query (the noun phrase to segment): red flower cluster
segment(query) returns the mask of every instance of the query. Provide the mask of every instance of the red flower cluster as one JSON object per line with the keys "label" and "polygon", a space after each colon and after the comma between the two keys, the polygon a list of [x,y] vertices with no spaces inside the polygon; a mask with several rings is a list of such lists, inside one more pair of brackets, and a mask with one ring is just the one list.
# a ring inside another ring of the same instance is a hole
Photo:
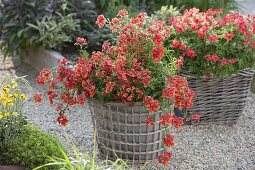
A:
{"label": "red flower cluster", "polygon": [[48,82],[51,75],[51,70],[50,70],[46,68],[44,68],[40,73],[37,79],[37,84],[39,85],[43,85]]}
{"label": "red flower cluster", "polygon": [[160,125],[163,127],[167,127],[171,125],[174,125],[175,128],[177,128],[183,125],[184,125],[183,118],[181,117],[177,117],[176,115],[167,113],[168,114],[160,116]]}
{"label": "red flower cluster", "polygon": [[172,152],[168,151],[167,151],[163,154],[165,155],[160,155],[158,158],[159,163],[163,164],[164,165],[168,165],[170,161],[170,159],[172,156]]}
{"label": "red flower cluster", "polygon": [[43,100],[43,95],[39,93],[35,93],[34,96],[34,101],[37,103],[41,103]]}
{"label": "red flower cluster", "polygon": [[66,126],[68,122],[68,120],[65,115],[61,114],[60,113],[57,119],[56,119],[58,123],[62,126]]}
{"label": "red flower cluster", "polygon": [[[174,36],[170,36],[169,43],[177,59],[176,64],[178,68],[182,68],[187,70],[194,74],[196,74],[200,77],[206,76],[207,80],[212,77],[209,75],[218,76],[227,75],[248,67],[252,67],[255,62],[253,55],[255,46],[255,41],[254,37],[255,33],[255,17],[250,17],[252,16],[245,17],[237,13],[230,13],[224,16],[221,9],[214,10],[210,9],[205,12],[200,12],[199,9],[194,8],[186,10],[182,16],[176,16],[169,19],[170,28]],[[204,71],[208,70],[208,74],[204,75]],[[237,61],[243,64],[236,64]],[[249,59],[244,59],[248,56]]]}
{"label": "red flower cluster", "polygon": [[169,77],[167,80],[166,88],[162,90],[162,96],[165,98],[173,98],[174,96],[174,103],[176,108],[181,108],[179,109],[186,108],[190,108],[192,105],[192,100],[195,95],[195,92],[188,87],[188,83],[187,80],[180,76],[175,76],[173,77]]}
{"label": "red flower cluster", "polygon": [[101,28],[106,24],[106,20],[104,16],[103,15],[99,15],[97,19],[96,24]]}
{"label": "red flower cluster", "polygon": [[193,120],[195,120],[199,122],[200,121],[201,115],[197,114],[193,114],[192,117]]}
{"label": "red flower cluster", "polygon": [[206,61],[212,61],[216,63],[219,59],[219,57],[215,54],[211,54],[213,55],[209,55],[205,56]]}
{"label": "red flower cluster", "polygon": [[147,117],[146,122],[147,125],[155,125],[154,121],[151,117]]}
{"label": "red flower cluster", "polygon": [[166,134],[163,139],[163,142],[166,147],[169,147],[174,146],[174,139],[172,135],[168,134]]}
{"label": "red flower cluster", "polygon": [[[183,78],[179,76],[174,76],[176,71],[169,71],[169,67],[174,68],[174,62],[168,65],[169,56],[165,58],[165,53],[169,52],[163,46],[163,42],[170,34],[170,30],[162,21],[148,17],[146,13],[140,13],[136,18],[128,18],[128,12],[125,10],[120,10],[117,17],[107,21],[104,16],[100,15],[96,22],[100,28],[108,24],[117,38],[115,45],[111,45],[108,41],[102,45],[102,51],[93,52],[90,58],[81,57],[74,64],[64,58],[59,60],[60,66],[53,71],[46,69],[42,70],[37,81],[40,86],[48,83],[48,89],[46,93],[51,104],[56,103],[57,105],[56,111],[59,113],[57,120],[63,127],[67,124],[68,120],[64,114],[70,106],[83,104],[87,98],[93,98],[97,100],[108,101],[126,102],[133,104],[136,102],[142,102],[147,108],[149,112],[153,113],[159,110],[161,100],[167,101],[173,100],[176,107],[183,108],[192,106],[192,101],[193,93],[188,87],[187,81]],[[179,128],[183,123],[183,119],[169,114],[160,118],[162,128],[165,128],[171,124]],[[195,52],[179,43],[178,48],[185,50],[188,56],[192,58],[196,56]],[[173,137],[168,135],[164,137],[164,144],[168,147],[173,146]],[[83,45],[87,44],[86,38],[78,37],[75,44],[80,45],[83,53]],[[163,163],[169,162],[171,154],[167,151],[159,161]],[[147,117],[146,122],[149,125],[155,125],[154,118]],[[35,95],[36,101],[40,100],[41,95]],[[167,108],[161,108],[163,111]]]}
{"label": "red flower cluster", "polygon": [[145,105],[149,110],[149,111],[153,113],[154,112],[156,112],[159,108],[159,101],[154,99],[150,96],[145,96],[143,100],[143,102]]}
{"label": "red flower cluster", "polygon": [[87,45],[87,40],[86,39],[81,37],[77,37],[76,40],[76,41],[74,45]]}

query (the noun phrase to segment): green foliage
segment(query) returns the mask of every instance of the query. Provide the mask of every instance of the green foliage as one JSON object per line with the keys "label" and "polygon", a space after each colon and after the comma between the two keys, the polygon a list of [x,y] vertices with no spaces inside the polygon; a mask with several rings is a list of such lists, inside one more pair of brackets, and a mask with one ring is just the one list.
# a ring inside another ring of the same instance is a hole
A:
{"label": "green foliage", "polygon": [[107,16],[107,17],[112,18],[116,16],[119,10],[124,9],[125,9],[129,11],[129,15],[133,17],[139,13],[140,11],[144,11],[145,9],[145,1],[143,0],[94,0],[95,3],[99,9],[101,13],[105,13],[103,14]]}
{"label": "green foliage", "polygon": [[237,6],[238,6],[237,2],[233,0],[93,0],[97,5],[97,6],[102,14],[103,13],[107,16],[111,18],[115,16],[119,10],[124,8],[128,10],[129,11],[131,16],[135,16],[140,11],[144,11],[150,14],[154,11],[156,11],[160,10],[162,6],[171,5],[174,7],[176,7],[181,10],[188,9],[195,7],[200,9],[201,11],[205,11],[209,9],[210,8],[215,9],[219,8],[223,8],[225,12],[228,12],[232,10],[237,10]]}
{"label": "green foliage", "polygon": [[[67,33],[73,29],[74,25],[74,21],[69,21],[72,19],[70,15],[62,15],[56,14],[50,9],[51,4],[45,0],[41,1],[37,0],[26,0],[13,1],[3,0],[0,10],[0,31],[1,29],[0,36],[1,41],[0,44],[0,49],[3,53],[5,57],[10,56],[18,56],[22,58],[26,55],[29,49],[33,49],[45,45],[45,48],[61,48],[61,46],[64,42],[62,41],[71,41],[70,38],[67,38]],[[64,12],[61,4],[57,3],[56,2],[55,6]],[[33,27],[27,23],[39,26],[43,30],[38,30]],[[40,37],[41,42],[36,38]],[[42,36],[41,33],[47,33]],[[59,43],[61,39],[62,43]],[[44,25],[42,28],[42,24]]]}
{"label": "green foliage", "polygon": [[27,23],[27,25],[35,32],[29,40],[31,44],[38,44],[38,46],[42,46],[47,49],[52,49],[61,50],[64,46],[64,42],[72,42],[72,38],[70,36],[71,32],[75,31],[76,26],[76,22],[73,19],[73,15],[71,14],[64,16],[57,12],[58,18],[57,20],[56,17],[52,15],[48,15],[44,16],[41,20],[37,20],[35,25],[33,24]]}
{"label": "green foliage", "polygon": [[[0,164],[6,165],[10,164],[23,165],[29,169],[29,170],[43,164],[49,163],[49,157],[57,157],[62,158],[62,154],[65,153],[65,150],[61,144],[58,139],[53,136],[46,133],[36,128],[31,125],[25,125],[22,129],[20,134],[15,137],[12,141],[6,140],[0,143]],[[48,169],[56,169],[58,166],[47,168]]]}
{"label": "green foliage", "polygon": [[160,9],[160,10],[154,12],[157,17],[162,20],[166,21],[170,18],[180,14],[180,13],[177,9],[175,6],[174,8],[171,4],[170,6],[166,5],[167,6],[162,6]]}
{"label": "green foliage", "polygon": [[88,47],[88,51],[99,50],[104,41],[109,40],[110,42],[113,38],[113,37],[110,30],[106,28],[102,29],[99,29],[97,25],[95,24],[98,14],[96,7],[94,2],[90,0],[68,0],[67,3],[67,8],[66,12],[68,13],[72,13],[76,16],[75,17],[77,28],[73,35],[73,40],[81,35],[89,40]]}
{"label": "green foliage", "polygon": [[94,133],[94,147],[92,155],[89,154],[85,152],[86,153],[80,153],[74,144],[69,140],[69,142],[73,149],[73,151],[75,158],[69,157],[68,156],[65,151],[60,148],[59,148],[62,152],[62,156],[60,157],[51,157],[51,162],[47,164],[38,167],[33,170],[36,170],[41,169],[46,167],[50,167],[58,165],[59,166],[59,170],[125,170],[130,169],[130,168],[125,161],[121,159],[117,159],[115,162],[108,160],[100,162],[97,162],[96,143],[96,133]]}
{"label": "green foliage", "polygon": [[221,8],[224,9],[224,12],[228,13],[229,11],[234,10],[234,11],[237,10],[238,4],[236,1],[232,0],[160,0],[156,1],[154,0],[152,1],[148,0],[151,8],[154,10],[158,10],[161,6],[168,4],[169,5],[173,5],[173,6],[178,8],[179,9],[189,9],[195,7],[201,10],[202,11],[206,11],[210,8],[215,9]]}

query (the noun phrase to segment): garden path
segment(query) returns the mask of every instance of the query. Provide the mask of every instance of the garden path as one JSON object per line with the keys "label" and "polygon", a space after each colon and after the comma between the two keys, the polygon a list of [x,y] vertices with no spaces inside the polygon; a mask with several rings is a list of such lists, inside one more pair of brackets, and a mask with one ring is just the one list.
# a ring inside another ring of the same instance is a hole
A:
{"label": "garden path", "polygon": [[[179,170],[200,170],[204,169],[209,170],[254,170],[255,166],[255,95],[250,93],[246,107],[237,124],[232,127],[230,126],[215,125],[195,126],[186,126],[178,129],[173,132],[175,139],[175,146],[173,149],[173,157],[169,166],[164,168],[159,166],[154,162],[148,163],[144,168],[158,170],[164,169]],[[81,151],[92,151],[93,145],[93,129],[89,111],[87,106],[80,108],[71,109],[68,115],[69,119],[69,125],[63,128],[58,125],[55,120],[57,115],[53,113],[55,109],[46,102],[40,105],[35,104],[29,99],[24,106],[24,112],[27,116],[30,122],[35,124],[42,129],[50,133],[55,135],[67,146],[65,135],[66,134],[71,138]],[[43,90],[35,85],[35,80],[38,72],[28,64],[24,64],[16,67],[14,63],[9,57],[6,62],[0,64],[0,80],[6,75],[14,74],[18,76],[27,75],[27,78],[33,88],[39,91]],[[0,62],[4,58],[0,54]]]}

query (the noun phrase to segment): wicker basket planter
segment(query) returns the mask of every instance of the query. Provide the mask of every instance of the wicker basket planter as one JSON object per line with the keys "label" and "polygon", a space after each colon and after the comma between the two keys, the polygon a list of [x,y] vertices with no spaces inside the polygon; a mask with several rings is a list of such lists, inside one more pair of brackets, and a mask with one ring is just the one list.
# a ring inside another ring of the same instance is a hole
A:
{"label": "wicker basket planter", "polygon": [[[127,104],[119,103],[102,103],[94,101],[90,101],[89,103],[92,115],[93,122],[95,127],[97,131],[97,141],[99,152],[102,158],[105,158],[113,160],[117,158],[117,157],[125,160],[129,163],[143,163],[149,160],[153,160],[157,158],[163,149],[162,138],[162,134],[159,122],[155,122],[155,126],[150,126],[146,125],[146,119],[148,112],[146,108],[142,106],[137,105],[132,107]],[[157,120],[159,120],[160,112],[156,112],[155,115]]]}
{"label": "wicker basket planter", "polygon": [[187,78],[190,87],[196,92],[196,96],[193,101],[193,106],[190,110],[191,114],[195,114],[196,113],[201,114],[201,122],[193,122],[199,124],[206,124],[210,123],[219,124],[229,124],[231,125],[236,123],[242,112],[245,105],[248,92],[250,89],[251,83],[253,76],[254,70],[250,68],[241,71],[237,74],[234,74],[225,78],[206,81],[199,79],[195,76],[185,73],[184,74]]}

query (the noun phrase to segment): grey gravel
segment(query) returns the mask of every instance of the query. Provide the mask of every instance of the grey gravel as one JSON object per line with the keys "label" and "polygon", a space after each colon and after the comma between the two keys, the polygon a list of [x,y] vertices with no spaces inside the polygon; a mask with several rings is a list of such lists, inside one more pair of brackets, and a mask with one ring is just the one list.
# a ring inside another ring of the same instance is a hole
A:
{"label": "grey gravel", "polygon": [[[172,149],[173,155],[170,166],[166,167],[159,165],[154,161],[147,163],[144,167],[144,169],[153,170],[162,170],[166,169],[179,170],[255,170],[255,94],[250,93],[248,99],[245,109],[237,124],[233,126],[214,125],[192,126],[186,126],[178,129],[173,132],[175,139],[175,147]],[[57,136],[68,149],[69,147],[65,135],[69,136],[81,151],[87,151],[91,152],[93,148],[93,128],[89,111],[87,106],[71,109],[68,114],[69,122],[68,126],[63,128],[58,125],[55,120],[57,116],[54,111],[54,107],[51,106],[46,102],[40,105],[35,104],[30,100],[24,105],[24,111],[30,122],[31,122],[45,131]],[[20,76],[24,75],[28,75],[27,79],[28,79],[34,89],[38,91],[43,90],[35,85],[35,80],[38,74],[38,72],[28,64],[24,64],[13,68],[13,63],[9,58],[5,63],[0,65],[0,79],[2,79],[4,75],[11,74]]]}

